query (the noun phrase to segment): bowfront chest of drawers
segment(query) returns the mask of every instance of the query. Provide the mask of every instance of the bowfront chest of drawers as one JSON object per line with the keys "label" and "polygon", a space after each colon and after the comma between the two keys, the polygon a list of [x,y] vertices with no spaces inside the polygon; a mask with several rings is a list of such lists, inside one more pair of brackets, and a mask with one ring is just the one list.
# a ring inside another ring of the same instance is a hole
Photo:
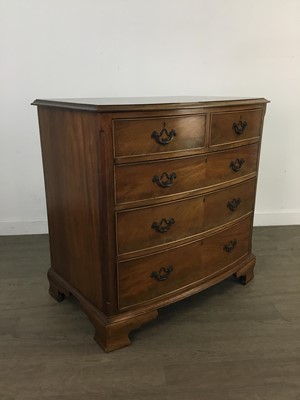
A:
{"label": "bowfront chest of drawers", "polygon": [[95,339],[107,352],[130,344],[128,333],[156,317],[159,308],[189,296],[234,275],[244,284],[252,280],[255,258],[251,251],[252,227],[260,146],[266,103],[265,99],[187,98],[158,98],[37,100],[41,140],[47,204],[51,257],[51,267],[48,273],[50,294],[59,301],[71,294],[77,298],[82,308],[95,327]]}

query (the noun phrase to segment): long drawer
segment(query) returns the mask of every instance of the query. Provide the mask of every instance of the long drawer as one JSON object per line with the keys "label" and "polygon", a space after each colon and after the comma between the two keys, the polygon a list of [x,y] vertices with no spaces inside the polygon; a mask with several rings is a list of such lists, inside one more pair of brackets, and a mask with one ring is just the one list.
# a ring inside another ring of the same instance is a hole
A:
{"label": "long drawer", "polygon": [[207,187],[225,182],[229,182],[241,177],[245,177],[257,170],[257,164],[258,144],[253,144],[224,151],[212,153],[202,156],[190,157],[172,160],[167,160],[156,162],[149,162],[141,164],[132,164],[119,166],[115,166],[115,198],[116,204],[126,203],[146,199],[153,199]]}
{"label": "long drawer", "polygon": [[153,255],[118,263],[119,287],[119,308],[121,309],[142,303],[169,293],[178,289],[186,287],[202,280],[210,279],[214,275],[225,269],[242,257],[247,255],[250,251],[251,231],[252,215],[234,226],[208,238]]}
{"label": "long drawer", "polygon": [[210,145],[217,145],[255,138],[259,138],[262,124],[263,113],[262,109],[257,109],[255,110],[244,110],[231,112],[213,113],[211,119],[211,134]]}
{"label": "long drawer", "polygon": [[114,149],[114,153],[115,157],[119,157],[167,152],[177,151],[204,147],[205,143],[206,119],[206,115],[193,115],[191,116],[163,117],[130,119],[117,119],[113,121]]}
{"label": "long drawer", "polygon": [[253,211],[255,195],[256,180],[255,179],[203,196],[199,196],[192,198],[180,200],[165,204],[117,212],[116,217],[118,252],[120,254],[135,251],[141,249],[150,248],[195,235],[215,227],[220,226]]}

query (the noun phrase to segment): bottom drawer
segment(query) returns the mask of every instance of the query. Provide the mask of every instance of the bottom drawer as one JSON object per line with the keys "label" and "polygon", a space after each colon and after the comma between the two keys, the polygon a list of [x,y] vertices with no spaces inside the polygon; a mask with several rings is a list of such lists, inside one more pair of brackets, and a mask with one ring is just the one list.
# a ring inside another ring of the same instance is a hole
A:
{"label": "bottom drawer", "polygon": [[210,277],[225,269],[240,258],[249,253],[250,249],[251,235],[252,215],[239,223],[219,233],[198,241],[159,253],[144,257],[118,263],[119,285],[119,308],[122,309],[144,302],[149,301],[178,289],[185,287],[199,281],[205,280]]}

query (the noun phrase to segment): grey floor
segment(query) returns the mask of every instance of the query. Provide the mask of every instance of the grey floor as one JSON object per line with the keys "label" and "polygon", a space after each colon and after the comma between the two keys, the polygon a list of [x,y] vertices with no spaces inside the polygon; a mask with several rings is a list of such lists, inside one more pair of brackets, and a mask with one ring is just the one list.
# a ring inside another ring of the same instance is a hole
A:
{"label": "grey floor", "polygon": [[93,328],[74,300],[57,304],[47,293],[46,271],[49,266],[47,235],[29,236],[0,237],[0,400],[93,400],[106,399],[122,400],[177,400],[228,400],[246,399],[251,400],[300,400],[300,226],[259,228],[255,228],[253,249],[257,257],[255,280],[245,287],[237,284],[231,279],[190,298],[161,310],[159,318],[133,334],[132,346],[107,354],[102,351],[92,339]]}

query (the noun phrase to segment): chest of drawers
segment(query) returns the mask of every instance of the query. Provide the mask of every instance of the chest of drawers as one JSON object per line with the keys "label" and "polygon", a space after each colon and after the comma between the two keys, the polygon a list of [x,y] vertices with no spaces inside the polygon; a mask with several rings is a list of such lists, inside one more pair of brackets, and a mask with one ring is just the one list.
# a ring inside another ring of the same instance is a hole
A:
{"label": "chest of drawers", "polygon": [[183,98],[74,99],[60,100],[36,100],[33,104],[38,106],[38,111],[47,203],[51,259],[51,267],[48,272],[50,294],[59,302],[70,295],[74,296],[95,327],[95,339],[107,352],[130,344],[128,333],[156,317],[159,308],[194,294],[234,274],[244,284],[253,278],[255,258],[251,251],[252,227],[261,137],[267,100],[263,99],[233,99],[189,97]]}

